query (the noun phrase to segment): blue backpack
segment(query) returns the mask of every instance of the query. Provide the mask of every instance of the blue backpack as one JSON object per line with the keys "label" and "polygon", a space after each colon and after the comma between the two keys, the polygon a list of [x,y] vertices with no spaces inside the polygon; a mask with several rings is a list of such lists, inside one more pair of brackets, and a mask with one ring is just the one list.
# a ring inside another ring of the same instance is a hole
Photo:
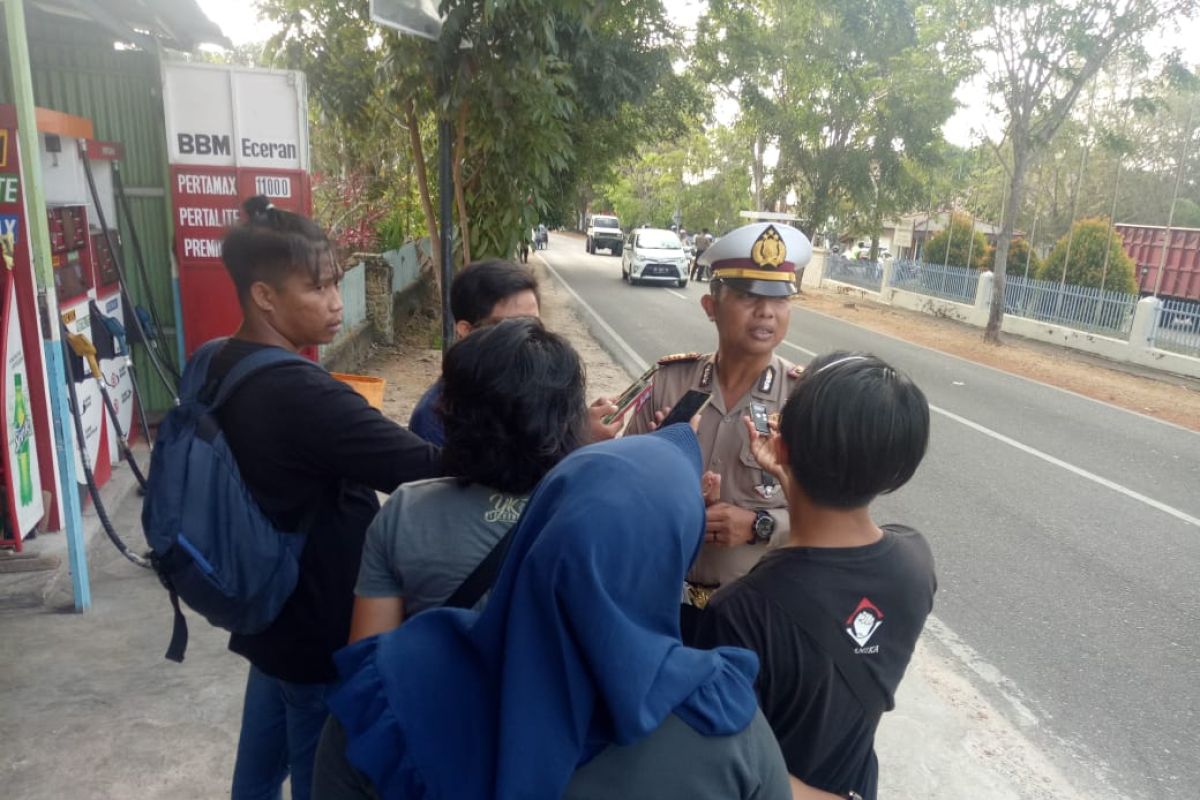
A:
{"label": "blue backpack", "polygon": [[216,411],[248,377],[281,364],[313,362],[280,348],[265,348],[240,360],[217,385],[208,378],[210,362],[227,340],[217,339],[200,347],[185,366],[180,386],[180,404],[165,415],[154,444],[142,512],[143,531],[152,551],[149,558],[169,594],[174,610],[174,631],[165,657],[182,662],[187,644],[187,626],[179,605],[180,598],[212,624],[235,633],[252,634],[262,631],[277,617],[296,586],[305,535],[281,531],[267,518],[246,486],[216,418]]}

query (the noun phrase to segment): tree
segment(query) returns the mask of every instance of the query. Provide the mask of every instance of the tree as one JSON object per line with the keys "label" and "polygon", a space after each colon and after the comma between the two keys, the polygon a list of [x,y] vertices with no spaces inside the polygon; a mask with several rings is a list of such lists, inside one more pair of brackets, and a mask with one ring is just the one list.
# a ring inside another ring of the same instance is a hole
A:
{"label": "tree", "polygon": [[[1006,270],[1009,274],[1028,275],[1036,277],[1042,265],[1042,260],[1031,249],[1029,243],[1025,238],[1012,240],[1009,250]],[[983,268],[995,272],[994,260],[995,254],[995,247],[989,247]]]}
{"label": "tree", "polygon": [[1108,218],[1093,218],[1077,221],[1069,234],[1061,238],[1037,274],[1039,279],[1136,295],[1138,289],[1135,276],[1136,266],[1122,248],[1121,237],[1113,229]]}
{"label": "tree", "polygon": [[713,232],[725,230],[739,224],[738,212],[746,208],[750,201],[750,179],[749,156],[734,131],[722,126],[707,132],[695,132],[644,151],[620,164],[611,182],[603,188],[598,199],[617,214],[627,226],[646,224],[665,227],[670,224],[675,212],[680,211],[683,227],[694,233],[707,226]]}
{"label": "tree", "polygon": [[409,227],[410,214],[418,213],[440,259],[436,187],[433,180],[432,145],[438,121],[452,121],[455,130],[452,159],[456,249],[464,261],[490,256],[511,257],[528,227],[552,214],[592,176],[606,174],[613,163],[662,131],[681,132],[684,103],[673,104],[687,89],[670,67],[679,43],[660,2],[581,0],[443,0],[443,34],[438,42],[400,36],[370,23],[362,0],[263,0],[262,12],[282,25],[270,48],[277,62],[307,71],[320,132],[338,155],[336,167],[325,172],[345,179],[362,172],[372,188],[361,194],[376,201],[386,197],[392,212],[380,224],[390,238]]}
{"label": "tree", "polygon": [[924,247],[924,259],[927,263],[960,267],[968,267],[978,270],[984,269],[988,255],[988,246],[985,236],[973,228],[973,221],[970,215],[954,211],[951,216],[951,221],[947,228],[934,235]]}
{"label": "tree", "polygon": [[984,46],[994,60],[990,70],[990,87],[999,96],[1007,116],[1005,135],[1011,154],[1007,200],[996,248],[994,291],[985,338],[998,343],[1004,310],[1006,268],[1015,222],[1024,198],[1025,182],[1031,166],[1041,156],[1071,111],[1080,94],[1118,50],[1135,47],[1141,37],[1167,19],[1192,16],[1198,0],[981,0],[975,6],[985,26]]}
{"label": "tree", "polygon": [[[878,231],[881,216],[909,208],[924,191],[912,178],[936,156],[942,125],[954,110],[953,91],[963,71],[965,31],[941,21],[950,18],[909,0],[852,0],[831,4],[805,0],[784,4],[771,0],[712,0],[699,25],[693,62],[697,75],[715,90],[738,102],[745,149],[750,154],[755,202],[763,208],[779,207],[796,198],[797,212],[811,233],[823,232],[842,199],[852,198],[856,207],[870,209],[863,218]],[[779,150],[778,162],[769,177],[764,155],[771,147]]]}

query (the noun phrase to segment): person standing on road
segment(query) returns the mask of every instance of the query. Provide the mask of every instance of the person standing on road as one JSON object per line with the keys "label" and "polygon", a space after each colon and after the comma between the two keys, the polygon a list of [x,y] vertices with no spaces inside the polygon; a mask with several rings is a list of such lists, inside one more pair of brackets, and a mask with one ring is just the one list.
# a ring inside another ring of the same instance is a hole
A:
{"label": "person standing on road", "polygon": [[[504,319],[523,316],[540,317],[540,299],[537,279],[528,268],[503,260],[496,259],[470,264],[457,274],[451,283],[450,302],[456,336],[461,340],[482,326]],[[440,410],[443,383],[440,377],[420,398],[410,417],[409,430],[428,442],[441,447],[446,441]],[[600,397],[589,406],[590,442],[613,438],[620,429],[621,421],[604,424],[602,418],[616,409],[609,397]]]}
{"label": "person standing on road", "polygon": [[910,379],[872,355],[835,353],[815,358],[797,384],[782,413],[778,429],[764,438],[743,422],[761,466],[774,474],[784,488],[793,522],[787,545],[768,554],[748,575],[718,592],[700,618],[696,646],[740,646],[756,651],[762,661],[756,687],[761,706],[780,743],[791,774],[806,784],[847,797],[875,800],[879,769],[873,746],[880,715],[894,707],[894,696],[933,604],[936,581],[931,547],[918,531],[899,525],[875,525],[868,506],[878,495],[898,490],[914,475],[927,449],[930,411],[923,393]]}
{"label": "person standing on road", "polygon": [[[356,578],[367,528],[379,508],[376,491],[389,492],[404,482],[443,475],[440,451],[391,421],[319,365],[296,362],[275,367],[249,376],[217,411],[217,419],[249,492],[278,530],[306,533],[296,587],[277,618],[260,634],[232,634],[228,648],[250,662],[232,786],[232,800],[279,798],[284,780],[290,776],[292,798],[309,798],[314,753],[327,713],[326,694],[337,675],[332,656],[348,639]],[[342,321],[342,303],[338,286],[341,276],[330,243],[318,225],[305,218],[273,207],[265,197],[254,197],[244,204],[246,220],[223,238],[222,258],[236,288],[244,319],[238,330],[213,357],[208,376],[219,382],[240,360],[269,347],[295,351],[332,341]]]}
{"label": "person standing on road", "polygon": [[739,227],[706,250],[703,261],[713,269],[710,290],[700,303],[717,328],[718,346],[716,353],[672,355],[660,360],[650,397],[634,414],[625,434],[645,433],[653,428],[656,411],[676,404],[690,389],[711,393],[711,402],[702,412],[698,433],[703,453],[708,502],[705,541],[688,577],[692,604],[700,609],[715,589],[746,574],[770,548],[787,542],[789,526],[785,499],[777,480],[756,463],[741,419],[753,412],[764,419],[780,410],[801,370],[774,352],[787,333],[790,316],[790,297],[796,293],[795,272],[811,259],[812,246],[802,232],[790,226],[760,223]]}
{"label": "person standing on road", "polygon": [[701,258],[704,254],[713,244],[713,238],[709,232],[709,229],[705,227],[694,239],[695,255],[692,265],[690,279],[694,281],[699,279],[703,270],[700,264]]}

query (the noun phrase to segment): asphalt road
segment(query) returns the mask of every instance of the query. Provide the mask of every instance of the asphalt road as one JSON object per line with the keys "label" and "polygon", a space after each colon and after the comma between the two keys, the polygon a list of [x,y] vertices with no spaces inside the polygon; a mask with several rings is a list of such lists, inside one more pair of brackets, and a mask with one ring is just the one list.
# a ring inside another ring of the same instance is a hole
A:
{"label": "asphalt road", "polygon": [[[928,634],[1090,797],[1193,798],[1200,796],[1200,684],[1196,640],[1200,606],[1200,434],[910,344],[802,308],[792,312],[790,331],[780,354],[801,364],[830,349],[869,350],[911,375],[926,392],[934,412],[931,449],[916,478],[901,491],[876,503],[876,519],[911,524],[929,536],[937,559],[940,589]],[[620,258],[585,254],[582,240],[554,235],[542,257],[602,322],[597,332],[629,370],[669,353],[713,350],[716,334],[698,305],[706,283],[683,288],[631,287],[620,281]]]}

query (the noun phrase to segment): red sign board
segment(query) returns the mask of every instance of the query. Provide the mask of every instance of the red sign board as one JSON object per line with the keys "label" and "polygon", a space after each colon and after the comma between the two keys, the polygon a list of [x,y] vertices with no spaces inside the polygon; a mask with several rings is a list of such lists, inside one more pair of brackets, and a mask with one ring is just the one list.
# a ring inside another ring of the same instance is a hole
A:
{"label": "red sign board", "polygon": [[190,64],[168,64],[163,67],[176,253],[187,355],[206,341],[233,333],[242,320],[235,290],[221,259],[221,242],[228,229],[240,222],[240,205],[252,195],[267,195],[277,207],[310,216],[312,210],[308,150],[305,86],[303,73]]}

